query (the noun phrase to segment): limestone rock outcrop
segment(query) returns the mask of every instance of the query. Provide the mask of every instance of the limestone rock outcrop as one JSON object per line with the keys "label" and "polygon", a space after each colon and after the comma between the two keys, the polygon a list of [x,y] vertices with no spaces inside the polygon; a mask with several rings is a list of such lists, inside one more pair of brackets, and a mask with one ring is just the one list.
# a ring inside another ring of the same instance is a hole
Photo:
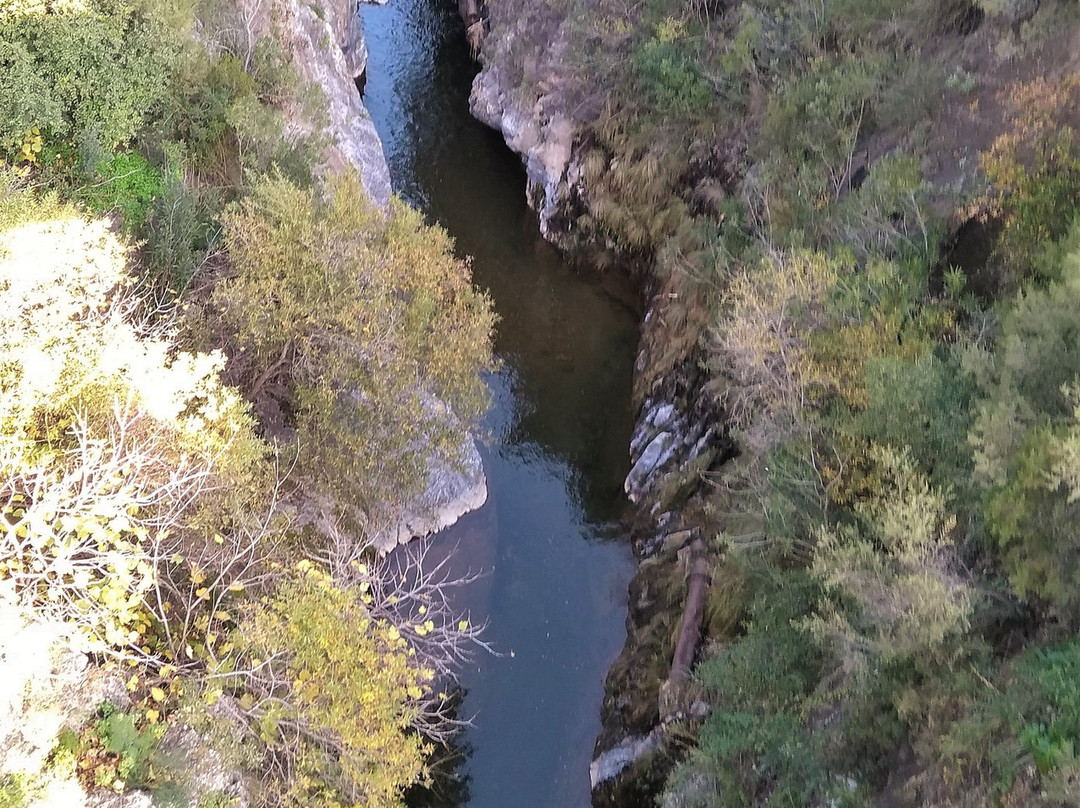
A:
{"label": "limestone rock outcrop", "polygon": [[282,28],[295,65],[303,80],[320,90],[326,97],[328,118],[324,130],[332,141],[326,152],[327,170],[340,172],[351,165],[360,172],[362,183],[370,198],[381,207],[387,207],[391,194],[391,182],[382,144],[373,122],[362,101],[355,82],[366,70],[367,52],[362,23],[353,3],[342,0],[281,0]]}

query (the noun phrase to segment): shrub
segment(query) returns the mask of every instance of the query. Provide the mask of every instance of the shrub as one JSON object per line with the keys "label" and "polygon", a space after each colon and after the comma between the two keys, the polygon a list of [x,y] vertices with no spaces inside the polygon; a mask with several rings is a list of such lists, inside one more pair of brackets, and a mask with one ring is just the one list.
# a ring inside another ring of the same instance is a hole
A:
{"label": "shrub", "polygon": [[948,352],[943,359],[932,355],[913,362],[887,356],[872,360],[866,366],[867,406],[854,418],[853,431],[858,435],[900,451],[906,447],[919,467],[941,491],[968,480],[972,467],[971,450],[966,438],[972,422],[972,403],[977,389],[971,376],[963,371],[957,354]]}
{"label": "shrub", "polygon": [[955,519],[946,512],[944,498],[913,468],[908,455],[877,447],[871,451],[877,477],[868,497],[856,505],[857,523],[821,530],[812,567],[813,576],[834,593],[836,599],[806,623],[820,636],[832,640],[842,667],[851,674],[863,671],[868,664],[910,657],[928,660],[944,658],[951,642],[966,631],[972,607],[971,589],[960,571],[951,544]]}
{"label": "shrub", "polygon": [[1051,797],[1045,804],[1068,804],[1076,795],[1056,803],[1051,795],[1068,790],[1078,771],[1077,751],[1080,745],[1080,643],[1071,642],[1032,648],[1004,665],[994,677],[993,686],[978,690],[979,699],[945,735],[943,742],[946,754],[968,766],[988,769],[999,794],[1009,790],[1027,762],[1034,763],[1042,782],[1041,787]]}
{"label": "shrub", "polygon": [[173,38],[152,19],[118,4],[96,2],[83,10],[14,11],[0,29],[0,136],[0,144],[9,144],[34,125],[58,141],[73,142],[91,127],[98,126],[103,144],[110,150],[131,140],[149,112],[163,103],[168,91],[168,80],[177,51]]}
{"label": "shrub", "polygon": [[[122,712],[109,702],[99,708],[100,719],[95,723],[95,732],[104,752],[114,756],[115,774],[127,787],[138,787],[149,783],[152,759],[164,729],[162,725],[152,725],[142,730],[137,729],[133,714]],[[112,785],[111,766],[106,766],[104,771],[95,772],[95,779],[102,785]]]}
{"label": "shrub", "polygon": [[971,350],[966,358],[982,392],[969,440],[974,448],[974,479],[986,492],[986,514],[989,527],[1002,549],[1004,564],[1014,588],[1021,597],[1044,601],[1061,616],[1077,619],[1077,597],[1073,582],[1080,567],[1080,546],[1075,527],[1080,516],[1079,505],[1067,483],[1070,478],[1070,436],[1075,427],[1075,404],[1068,391],[1080,378],[1080,356],[1075,349],[1077,331],[1077,279],[1080,274],[1080,263],[1074,253],[1061,258],[1060,280],[1043,289],[1022,293],[1004,317],[994,352]]}
{"label": "shrub", "polygon": [[410,660],[407,643],[398,627],[371,617],[358,593],[339,589],[318,568],[304,564],[297,579],[284,583],[271,597],[252,605],[234,639],[237,657],[228,667],[236,672],[227,680],[238,689],[239,705],[287,778],[290,786],[281,803],[291,806],[303,806],[329,799],[374,808],[397,808],[404,789],[421,778],[425,745],[418,735],[409,731],[419,712],[417,704],[430,688],[434,674]]}
{"label": "shrub", "polygon": [[136,152],[122,152],[97,165],[95,176],[83,187],[76,190],[76,197],[85,203],[92,212],[99,214],[117,212],[122,218],[125,231],[129,233],[137,232],[143,225],[154,202],[163,192],[163,179],[160,171],[151,166],[145,158]]}
{"label": "shrub", "polygon": [[643,44],[631,57],[631,64],[650,104],[649,113],[661,118],[698,116],[705,112],[713,97],[712,90],[701,74],[695,62],[678,42],[653,39]]}
{"label": "shrub", "polygon": [[[235,330],[242,353],[233,366],[252,398],[272,396],[292,418],[285,423],[299,434],[301,472],[317,492],[341,495],[341,500],[366,507],[403,501],[420,484],[431,450],[453,459],[463,438],[462,429],[481,411],[487,394],[478,373],[491,363],[490,338],[493,319],[488,299],[471,287],[467,265],[453,258],[445,231],[424,225],[420,215],[396,201],[388,217],[370,205],[354,173],[335,181],[325,198],[316,190],[302,190],[280,176],[266,179],[226,217],[226,240],[235,274],[217,287],[215,296],[226,322]],[[438,402],[443,401],[461,421],[455,425]]]}

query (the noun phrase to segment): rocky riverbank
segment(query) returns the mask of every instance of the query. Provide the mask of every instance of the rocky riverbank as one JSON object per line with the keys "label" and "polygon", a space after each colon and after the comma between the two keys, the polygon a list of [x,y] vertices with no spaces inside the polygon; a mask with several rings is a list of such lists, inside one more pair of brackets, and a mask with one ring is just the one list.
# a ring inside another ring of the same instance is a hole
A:
{"label": "rocky riverbank", "polygon": [[[604,731],[598,740],[592,774],[595,803],[628,806],[647,803],[663,783],[663,768],[651,765],[663,748],[669,727],[701,718],[702,703],[662,703],[661,692],[669,670],[687,587],[679,552],[699,532],[705,518],[692,502],[706,474],[733,455],[715,389],[709,385],[693,346],[698,332],[688,334],[683,319],[669,317],[669,309],[684,310],[679,292],[655,278],[648,263],[632,255],[645,314],[635,373],[636,424],[629,448],[631,466],[623,488],[633,506],[632,535],[640,569],[630,587],[626,645],[607,676],[603,713]],[[537,212],[543,236],[569,253],[593,257],[613,249],[577,226],[580,217],[589,215],[590,191],[585,176],[586,150],[581,147],[592,100],[566,59],[570,21],[550,9],[534,9],[522,14],[499,5],[491,10],[491,29],[470,98],[473,115],[502,134],[510,148],[519,154],[526,169],[528,202]]]}
{"label": "rocky riverbank", "polygon": [[[732,70],[738,43],[713,34],[718,56],[703,75],[695,72],[706,60],[684,36],[694,13],[716,22],[726,11],[706,4],[661,15],[620,15],[595,5],[501,2],[490,7],[489,27],[470,101],[475,116],[500,132],[526,167],[528,200],[538,213],[542,235],[569,253],[587,256],[607,268],[628,265],[639,286],[644,314],[635,378],[636,427],[629,447],[631,468],[625,482],[639,571],[629,590],[628,642],[607,677],[604,722],[593,771],[594,805],[652,805],[673,756],[662,750],[671,726],[692,730],[705,708],[690,688],[673,688],[668,678],[687,595],[689,545],[698,537],[760,535],[755,506],[738,489],[747,479],[729,430],[722,357],[713,337],[722,283],[707,272],[735,263],[721,230],[742,210],[763,220],[732,227],[732,240],[773,237],[762,221],[789,227],[800,202],[773,196],[777,183],[799,187],[797,178],[761,178],[771,158],[752,143],[773,108],[761,84],[753,82],[733,106],[718,71]],[[929,69],[952,71],[948,80],[934,79],[942,97],[887,101],[919,119],[926,131],[911,143],[909,122],[867,121],[859,114],[844,165],[831,168],[833,186],[812,207],[862,205],[859,222],[831,223],[817,242],[859,251],[907,227],[928,248],[931,238],[916,196],[955,234],[969,221],[977,230],[984,212],[963,204],[980,188],[979,162],[1011,124],[1010,90],[1026,81],[1052,99],[1051,86],[1069,87],[1070,70],[1057,63],[1075,50],[1076,33],[1041,31],[1041,45],[1021,55],[1024,46],[1001,18],[980,29],[987,4],[958,3],[929,20],[906,21]],[[873,170],[916,154],[918,183],[901,202],[858,197]],[[708,119],[712,101],[703,101],[699,119],[688,113],[694,90],[739,114],[728,120]],[[732,639],[738,619],[706,635]],[[703,242],[721,254],[694,262]],[[811,112],[794,106],[787,112],[801,125]],[[692,230],[703,223],[715,230],[699,242]],[[728,8],[729,28],[747,11]],[[724,601],[718,588],[735,583],[713,580],[711,594]],[[887,223],[878,231],[863,231],[877,216]],[[906,203],[917,211],[907,223],[900,212]],[[750,434],[747,440],[768,445],[768,436]],[[672,129],[696,123],[699,129],[680,133]],[[615,75],[624,83],[617,89],[607,85]],[[653,98],[633,98],[647,88]]]}

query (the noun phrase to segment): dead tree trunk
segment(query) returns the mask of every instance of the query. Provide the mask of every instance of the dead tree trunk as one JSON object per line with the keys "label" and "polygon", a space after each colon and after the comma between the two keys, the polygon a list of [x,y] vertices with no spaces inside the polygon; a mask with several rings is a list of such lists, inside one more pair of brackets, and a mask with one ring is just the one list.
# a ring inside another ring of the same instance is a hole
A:
{"label": "dead tree trunk", "polygon": [[698,538],[688,549],[687,568],[688,589],[684,611],[668,678],[661,687],[659,705],[661,717],[680,709],[685,696],[684,686],[688,679],[700,639],[706,598],[711,578],[709,561],[704,543]]}

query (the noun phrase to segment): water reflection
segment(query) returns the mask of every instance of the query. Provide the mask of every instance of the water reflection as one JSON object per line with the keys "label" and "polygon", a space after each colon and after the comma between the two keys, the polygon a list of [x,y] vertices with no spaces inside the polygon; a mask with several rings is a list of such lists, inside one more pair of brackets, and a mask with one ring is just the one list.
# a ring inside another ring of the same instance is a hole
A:
{"label": "water reflection", "polygon": [[622,643],[626,588],[632,569],[630,551],[611,526],[623,505],[620,493],[631,423],[628,403],[636,335],[635,317],[595,284],[577,276],[537,234],[535,220],[524,204],[524,180],[519,161],[494,134],[468,116],[467,95],[473,72],[453,5],[427,0],[391,0],[387,7],[363,6],[370,56],[365,99],[384,141],[396,191],[448,228],[462,253],[473,256],[475,281],[490,290],[501,318],[495,346],[504,366],[489,379],[494,405],[485,422],[491,438],[483,450],[490,488],[489,504],[436,538],[436,552],[452,553],[457,571],[484,569],[491,573],[461,592],[459,605],[491,623],[486,637],[501,654],[479,658],[461,677],[468,691],[463,708],[476,722],[465,734],[469,795],[450,795],[468,808],[583,808],[589,804],[588,766],[598,728],[603,676]]}

